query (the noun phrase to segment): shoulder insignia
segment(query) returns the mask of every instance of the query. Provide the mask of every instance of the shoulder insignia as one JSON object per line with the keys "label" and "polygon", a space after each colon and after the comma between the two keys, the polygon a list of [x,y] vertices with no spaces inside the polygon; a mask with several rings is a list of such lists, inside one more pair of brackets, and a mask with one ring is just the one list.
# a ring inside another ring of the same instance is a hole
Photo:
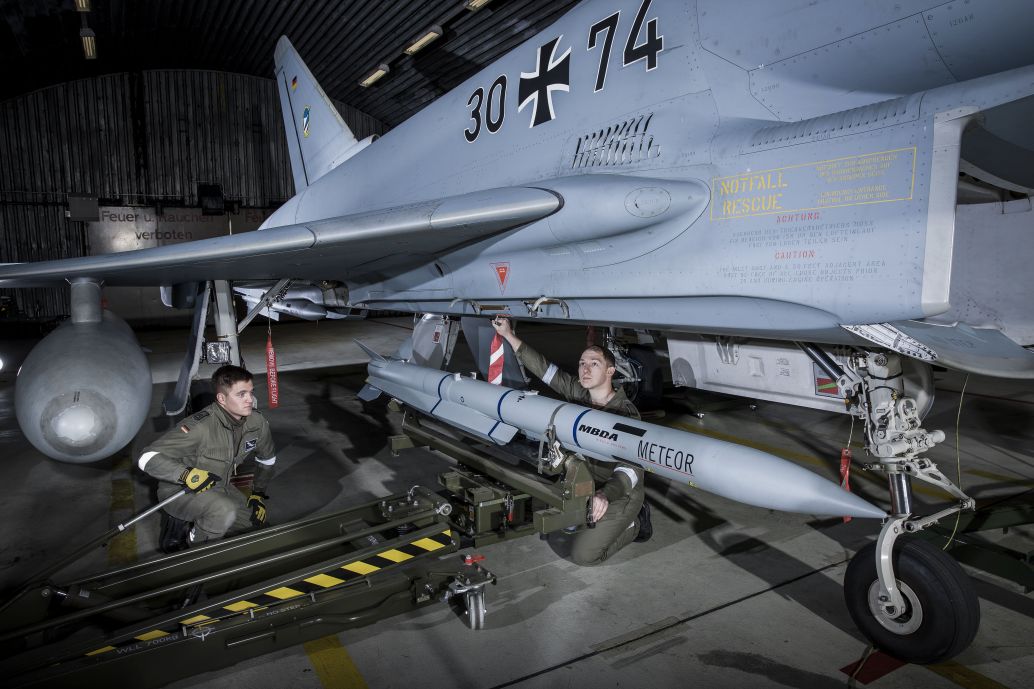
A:
{"label": "shoulder insignia", "polygon": [[200,421],[209,416],[211,412],[205,411],[201,411],[194,415],[193,415],[192,419],[195,421]]}

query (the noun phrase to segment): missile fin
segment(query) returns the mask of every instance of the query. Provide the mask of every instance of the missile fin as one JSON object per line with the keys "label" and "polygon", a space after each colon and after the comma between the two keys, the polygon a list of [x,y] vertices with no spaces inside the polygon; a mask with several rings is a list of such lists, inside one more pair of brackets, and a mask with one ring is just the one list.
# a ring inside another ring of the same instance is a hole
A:
{"label": "missile fin", "polygon": [[360,399],[367,402],[375,400],[382,394],[381,390],[367,383],[363,387],[359,392],[357,396]]}
{"label": "missile fin", "polygon": [[357,339],[352,340],[369,356],[372,362],[387,363],[387,359]]}

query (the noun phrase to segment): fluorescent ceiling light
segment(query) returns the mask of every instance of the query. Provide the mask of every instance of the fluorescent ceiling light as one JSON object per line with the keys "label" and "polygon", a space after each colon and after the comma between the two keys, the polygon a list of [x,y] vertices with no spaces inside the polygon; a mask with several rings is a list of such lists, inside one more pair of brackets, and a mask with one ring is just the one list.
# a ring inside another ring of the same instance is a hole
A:
{"label": "fluorescent ceiling light", "polygon": [[97,55],[96,40],[96,35],[92,29],[84,27],[80,32],[80,36],[82,41],[84,56],[88,60],[96,59]]}
{"label": "fluorescent ceiling light", "polygon": [[368,87],[386,75],[391,70],[387,64],[380,64],[370,73],[359,82],[360,86],[364,87]]}
{"label": "fluorescent ceiling light", "polygon": [[466,0],[465,8],[471,11],[476,11],[488,4],[492,0]]}
{"label": "fluorescent ceiling light", "polygon": [[75,0],[75,7],[78,12],[91,12],[91,4],[90,0]]}
{"label": "fluorescent ceiling light", "polygon": [[422,49],[435,40],[442,36],[443,32],[442,28],[437,25],[433,25],[427,29],[408,46],[404,51],[408,55],[412,55]]}

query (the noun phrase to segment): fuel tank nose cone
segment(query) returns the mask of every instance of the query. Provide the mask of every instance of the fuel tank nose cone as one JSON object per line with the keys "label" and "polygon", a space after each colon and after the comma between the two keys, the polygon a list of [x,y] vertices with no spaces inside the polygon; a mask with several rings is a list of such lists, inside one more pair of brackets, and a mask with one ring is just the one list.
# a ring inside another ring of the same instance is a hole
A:
{"label": "fuel tank nose cone", "polygon": [[96,391],[79,389],[55,396],[46,405],[40,419],[40,428],[44,441],[62,452],[74,455],[89,455],[102,449],[111,441],[117,426],[117,412],[114,404],[105,396]]}
{"label": "fuel tank nose cone", "polygon": [[87,444],[96,437],[98,431],[97,416],[91,409],[83,405],[74,405],[57,414],[52,423],[53,429],[58,438],[70,444],[78,446]]}

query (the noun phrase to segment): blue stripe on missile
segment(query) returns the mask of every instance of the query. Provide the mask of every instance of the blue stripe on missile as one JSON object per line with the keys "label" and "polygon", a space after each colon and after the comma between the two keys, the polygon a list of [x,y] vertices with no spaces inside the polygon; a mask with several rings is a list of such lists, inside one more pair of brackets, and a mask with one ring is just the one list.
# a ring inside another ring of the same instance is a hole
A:
{"label": "blue stripe on missile", "polygon": [[573,423],[572,430],[572,436],[575,443],[579,448],[581,447],[577,439],[577,430],[580,419],[591,410],[587,409],[577,416]]}
{"label": "blue stripe on missile", "polygon": [[445,380],[449,378],[452,374],[445,374],[439,382],[437,388],[437,392],[439,399],[436,403],[432,408],[429,413],[433,414],[438,405],[443,401],[441,391],[441,387]]}
{"label": "blue stripe on missile", "polygon": [[500,421],[502,421],[501,411],[501,407],[502,403],[506,396],[516,390],[512,389],[509,389],[502,395],[500,397],[497,404],[497,416]]}
{"label": "blue stripe on missile", "polygon": [[488,436],[491,437],[493,432],[502,422],[501,412],[501,408],[502,402],[509,393],[516,391],[511,388],[501,395],[498,401],[497,406],[497,415],[498,419],[488,433]]}

